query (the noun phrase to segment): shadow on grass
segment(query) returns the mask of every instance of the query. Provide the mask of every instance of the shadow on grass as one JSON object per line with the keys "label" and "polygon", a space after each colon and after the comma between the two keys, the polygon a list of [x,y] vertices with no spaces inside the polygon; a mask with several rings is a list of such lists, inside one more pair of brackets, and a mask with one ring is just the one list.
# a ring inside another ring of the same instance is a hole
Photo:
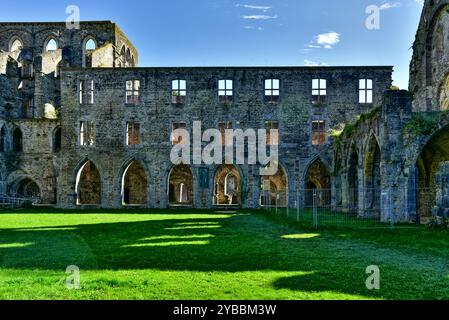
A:
{"label": "shadow on grass", "polygon": [[[151,269],[164,271],[235,272],[256,271],[306,273],[300,276],[280,277],[272,283],[273,288],[315,292],[320,291],[329,291],[371,297],[379,297],[381,293],[369,291],[365,288],[365,268],[374,263],[384,263],[388,268],[396,264],[376,255],[376,248],[365,252],[353,252],[353,248],[347,246],[347,241],[334,236],[322,235],[319,230],[316,234],[304,235],[286,226],[274,223],[268,218],[258,215],[245,214],[227,215],[208,215],[192,218],[186,217],[174,219],[167,215],[165,220],[154,220],[149,216],[149,220],[133,222],[118,222],[78,225],[72,225],[0,230],[0,269],[19,269],[64,270],[69,265],[77,265],[82,270],[138,270]],[[449,288],[449,278],[440,272],[432,276]],[[410,288],[420,288],[419,279],[412,278]],[[386,296],[392,298],[398,297],[393,291]],[[391,271],[391,278],[394,279],[395,271]],[[397,272],[398,280],[403,270]],[[414,275],[415,271],[411,270],[409,274]]]}

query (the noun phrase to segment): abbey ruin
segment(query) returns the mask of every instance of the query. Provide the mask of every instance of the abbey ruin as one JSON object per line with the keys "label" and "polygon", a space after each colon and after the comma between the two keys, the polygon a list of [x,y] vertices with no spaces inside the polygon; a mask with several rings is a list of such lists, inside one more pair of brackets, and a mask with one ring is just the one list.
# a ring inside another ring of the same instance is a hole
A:
{"label": "abbey ruin", "polygon": [[[159,208],[179,207],[208,208],[224,207],[259,208],[276,201],[279,206],[306,206],[309,200],[308,190],[319,190],[323,196],[320,200],[337,212],[351,212],[361,217],[375,217],[384,222],[394,219],[401,222],[424,222],[431,217],[449,215],[449,57],[449,0],[426,0],[414,47],[414,54],[411,62],[409,91],[393,90],[392,85],[393,66],[323,67],[222,67],[138,68],[139,56],[137,50],[116,24],[108,21],[81,23],[80,29],[67,29],[64,23],[0,23],[0,195],[31,198],[38,204],[67,208],[124,208],[128,207]],[[193,121],[201,121],[205,128],[230,129],[262,128],[279,130],[279,135],[266,140],[279,145],[279,170],[275,176],[259,176],[259,167],[251,165],[203,165],[171,164],[170,153],[173,145],[182,142],[172,137],[173,130],[192,127]]]}

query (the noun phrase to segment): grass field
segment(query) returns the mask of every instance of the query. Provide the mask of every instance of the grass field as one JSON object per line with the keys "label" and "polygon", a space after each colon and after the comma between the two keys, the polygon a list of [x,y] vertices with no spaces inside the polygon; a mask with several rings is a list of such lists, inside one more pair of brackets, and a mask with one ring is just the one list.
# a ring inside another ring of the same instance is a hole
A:
{"label": "grass field", "polygon": [[[449,233],[445,231],[433,231],[420,226],[402,226],[394,228],[328,228],[316,230],[259,212],[243,212],[239,214],[216,214],[212,212],[164,211],[150,213],[140,212],[87,213],[48,211],[15,212],[0,214],[0,299],[449,299]],[[365,269],[370,265],[378,265],[381,271],[381,290],[367,291]],[[68,290],[65,286],[65,268],[73,264],[80,268],[81,290]]]}

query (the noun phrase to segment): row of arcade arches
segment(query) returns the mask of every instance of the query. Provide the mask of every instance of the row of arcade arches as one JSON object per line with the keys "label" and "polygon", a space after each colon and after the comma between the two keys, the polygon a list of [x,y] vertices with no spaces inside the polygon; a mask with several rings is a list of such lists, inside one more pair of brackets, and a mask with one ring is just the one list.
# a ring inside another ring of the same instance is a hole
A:
{"label": "row of arcade arches", "polygon": [[[125,206],[146,206],[149,201],[148,174],[141,162],[134,160],[123,169],[120,181],[121,204]],[[242,175],[239,168],[233,165],[222,165],[214,172],[214,184],[213,205],[220,206],[238,206],[242,204],[242,194],[243,190]],[[169,206],[194,206],[196,179],[190,166],[181,164],[172,167],[167,176],[167,197]],[[102,180],[99,170],[91,160],[87,160],[80,168],[76,175],[76,205],[101,205],[102,191]],[[277,174],[272,176],[262,176],[260,180],[260,206],[274,205],[285,207],[288,203],[288,176],[284,168],[279,166]],[[308,179],[310,185],[314,183],[316,188],[330,189],[330,176],[327,169],[321,160],[317,159],[309,168]]]}

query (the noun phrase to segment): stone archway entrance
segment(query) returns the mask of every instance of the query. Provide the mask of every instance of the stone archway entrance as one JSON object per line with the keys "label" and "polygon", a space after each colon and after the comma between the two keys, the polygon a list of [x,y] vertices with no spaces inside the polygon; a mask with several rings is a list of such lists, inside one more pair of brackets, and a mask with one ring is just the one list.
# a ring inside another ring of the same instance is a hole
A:
{"label": "stone archway entrance", "polygon": [[316,192],[317,198],[317,205],[321,207],[325,207],[330,206],[331,202],[331,180],[329,172],[326,166],[321,159],[316,159],[309,167],[306,176],[306,183],[305,202],[306,206],[313,206],[313,198],[314,192]]}
{"label": "stone archway entrance", "polygon": [[79,170],[77,174],[76,183],[76,192],[77,198],[76,205],[101,205],[101,179],[100,174],[95,164],[91,161],[87,161]]}
{"label": "stone archway entrance", "polygon": [[[437,177],[440,170],[440,166],[445,162],[449,162],[449,125],[434,134],[433,136],[425,146],[422,151],[417,161],[416,166],[417,171],[416,180],[416,196],[417,214],[422,223],[424,223],[433,216],[433,213],[437,214],[439,213],[435,211],[437,203],[437,191],[440,189],[445,189],[449,188],[449,185],[444,185],[444,180],[437,184]],[[437,205],[444,207],[449,207],[449,203],[445,204],[440,203]]]}
{"label": "stone archway entrance", "polygon": [[147,204],[148,200],[148,182],[145,170],[143,166],[137,161],[134,161],[128,165],[123,174],[122,183],[122,205],[143,205]]}
{"label": "stone archway entrance", "polygon": [[221,165],[217,170],[215,175],[214,184],[215,188],[214,197],[214,205],[241,205],[241,178],[239,170],[235,166],[231,165]]}
{"label": "stone archway entrance", "polygon": [[271,206],[286,207],[288,200],[288,179],[284,169],[279,164],[278,169],[276,174],[272,176],[261,176],[261,181],[260,204],[262,207]]}
{"label": "stone archway entrance", "polygon": [[41,196],[41,192],[39,187],[36,182],[28,178],[22,180],[17,186],[16,194],[21,197],[28,198],[39,199]]}
{"label": "stone archway entrance", "polygon": [[169,206],[189,206],[193,205],[194,201],[194,178],[191,170],[189,166],[182,164],[173,167],[170,172],[168,182],[168,190]]}

